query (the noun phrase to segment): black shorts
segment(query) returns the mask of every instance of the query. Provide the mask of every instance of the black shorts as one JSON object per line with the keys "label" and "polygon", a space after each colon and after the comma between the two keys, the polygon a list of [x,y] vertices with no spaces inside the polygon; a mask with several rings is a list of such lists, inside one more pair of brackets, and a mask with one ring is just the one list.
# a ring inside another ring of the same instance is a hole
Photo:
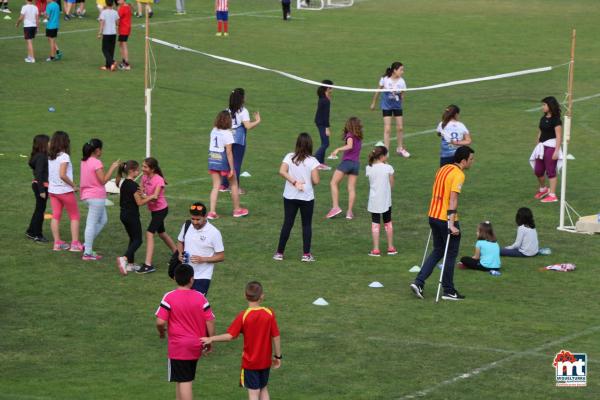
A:
{"label": "black shorts", "polygon": [[195,378],[196,369],[198,360],[182,360],[168,359],[168,382],[189,382],[194,380]]}
{"label": "black shorts", "polygon": [[165,228],[164,221],[168,213],[168,207],[158,211],[151,211],[151,220],[149,225],[147,231],[151,233],[161,233],[165,232]]}
{"label": "black shorts", "polygon": [[25,27],[23,28],[24,32],[24,39],[27,40],[34,39],[36,35],[37,31],[37,27]]}
{"label": "black shorts", "polygon": [[240,386],[248,389],[257,390],[261,389],[267,386],[269,377],[270,368],[259,370],[250,370],[242,368]]}
{"label": "black shorts", "polygon": [[129,35],[118,35],[118,41],[121,42],[127,42],[128,40]]}
{"label": "black shorts", "polygon": [[74,2],[79,3],[85,3],[85,0],[77,0]]}
{"label": "black shorts", "polygon": [[381,216],[383,216],[383,220],[384,224],[391,222],[391,217],[392,209],[391,207],[385,212],[380,214],[378,213],[371,213],[372,219],[372,223],[379,224],[380,224],[381,220]]}
{"label": "black shorts", "polygon": [[394,116],[394,117],[403,116],[403,110],[401,109],[393,109],[387,110],[383,109],[382,112],[383,117],[387,117]]}
{"label": "black shorts", "polygon": [[58,33],[58,28],[56,29],[46,29],[46,37],[51,38],[56,38]]}
{"label": "black shorts", "polygon": [[336,169],[344,173],[344,174],[353,175],[359,175],[360,167],[360,163],[356,161],[348,160],[343,160],[337,167]]}

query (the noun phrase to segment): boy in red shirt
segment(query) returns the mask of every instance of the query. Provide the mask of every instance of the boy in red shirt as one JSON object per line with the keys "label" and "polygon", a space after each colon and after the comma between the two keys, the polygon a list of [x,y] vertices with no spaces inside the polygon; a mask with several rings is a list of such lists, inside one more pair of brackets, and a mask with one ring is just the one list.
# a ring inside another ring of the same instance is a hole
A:
{"label": "boy in red shirt", "polygon": [[[176,268],[174,276],[179,288],[165,294],[156,313],[156,326],[161,339],[165,337],[165,329],[168,333],[168,380],[176,383],[176,399],[181,400],[193,400],[192,385],[195,376],[197,363],[204,348],[199,338],[208,335],[215,335],[214,315],[207,300],[200,292],[191,289],[194,281],[194,270],[190,265],[182,264]],[[204,349],[210,352],[210,344]]]}
{"label": "boy in red shirt", "polygon": [[119,23],[118,32],[118,38],[120,49],[120,53],[122,57],[122,62],[118,66],[119,69],[124,70],[129,70],[131,69],[130,65],[128,61],[128,46],[127,44],[128,38],[131,33],[131,29],[132,11],[130,5],[124,0],[117,0],[118,6]]}
{"label": "boy in red shirt", "polygon": [[[247,388],[250,400],[269,400],[269,395],[267,387],[271,365],[276,369],[280,367],[282,359],[280,341],[280,334],[273,309],[259,306],[264,299],[263,287],[259,282],[254,281],[247,284],[245,292],[248,303],[248,308],[237,315],[225,334],[209,337],[202,337],[201,341],[207,346],[216,341],[230,341],[238,337],[243,332],[244,338],[240,386]],[[276,348],[273,354],[272,344]]]}

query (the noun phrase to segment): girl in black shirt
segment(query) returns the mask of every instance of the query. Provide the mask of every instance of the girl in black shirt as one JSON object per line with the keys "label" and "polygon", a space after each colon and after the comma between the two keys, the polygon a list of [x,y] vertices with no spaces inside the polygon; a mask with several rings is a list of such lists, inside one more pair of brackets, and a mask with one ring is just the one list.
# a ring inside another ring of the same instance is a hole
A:
{"label": "girl in black shirt", "polygon": [[[560,147],[562,136],[561,110],[558,102],[555,97],[550,96],[542,99],[542,110],[544,114],[540,120],[538,132],[538,145],[543,145],[543,153],[542,158],[536,158],[534,166],[534,171],[539,183],[539,189],[533,198],[540,199],[544,203],[555,202],[559,200],[556,195],[557,179],[557,167],[560,151]],[[546,186],[546,175],[549,182],[549,187]]]}
{"label": "girl in black shirt", "polygon": [[42,229],[47,201],[48,175],[48,158],[47,154],[48,150],[49,136],[42,134],[34,136],[33,143],[29,164],[33,173],[32,189],[34,193],[36,204],[29,226],[26,232],[26,236],[36,242],[45,243],[49,241],[43,236]]}
{"label": "girl in black shirt", "polygon": [[[330,114],[330,102],[333,88],[325,86],[321,86],[317,89],[318,101],[317,110],[315,116],[315,121],[321,140],[321,145],[314,155],[320,164],[318,168],[320,170],[330,170],[332,167],[327,166],[324,159],[326,151],[329,146],[330,126],[329,120]],[[332,80],[323,80],[322,83],[328,85],[333,85]]]}

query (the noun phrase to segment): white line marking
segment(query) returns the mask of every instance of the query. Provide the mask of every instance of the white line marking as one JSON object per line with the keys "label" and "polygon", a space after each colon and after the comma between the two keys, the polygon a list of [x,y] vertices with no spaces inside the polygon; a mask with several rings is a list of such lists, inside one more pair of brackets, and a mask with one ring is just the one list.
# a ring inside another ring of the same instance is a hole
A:
{"label": "white line marking", "polygon": [[[573,103],[584,101],[600,97],[600,93],[599,93],[592,95],[583,97],[576,99],[573,100]],[[525,110],[527,112],[541,111],[541,106],[537,106],[539,107],[536,107]]]}
{"label": "white line marking", "polygon": [[[415,132],[404,134],[404,138],[414,137],[431,133],[436,132],[436,129],[428,129],[430,130],[426,130]],[[379,142],[379,141],[383,141],[383,137],[382,139],[372,142],[366,143],[363,145],[373,145]],[[394,136],[392,139],[391,137],[391,141],[394,141],[398,139]]]}

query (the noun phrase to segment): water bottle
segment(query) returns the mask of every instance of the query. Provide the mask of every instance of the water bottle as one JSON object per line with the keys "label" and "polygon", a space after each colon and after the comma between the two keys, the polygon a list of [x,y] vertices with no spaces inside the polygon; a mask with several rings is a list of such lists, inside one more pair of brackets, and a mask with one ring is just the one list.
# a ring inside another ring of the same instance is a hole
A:
{"label": "water bottle", "polygon": [[495,276],[500,276],[501,274],[502,273],[498,270],[490,270],[490,275]]}
{"label": "water bottle", "polygon": [[183,263],[185,264],[189,264],[190,260],[190,254],[186,251],[184,251],[183,254]]}

